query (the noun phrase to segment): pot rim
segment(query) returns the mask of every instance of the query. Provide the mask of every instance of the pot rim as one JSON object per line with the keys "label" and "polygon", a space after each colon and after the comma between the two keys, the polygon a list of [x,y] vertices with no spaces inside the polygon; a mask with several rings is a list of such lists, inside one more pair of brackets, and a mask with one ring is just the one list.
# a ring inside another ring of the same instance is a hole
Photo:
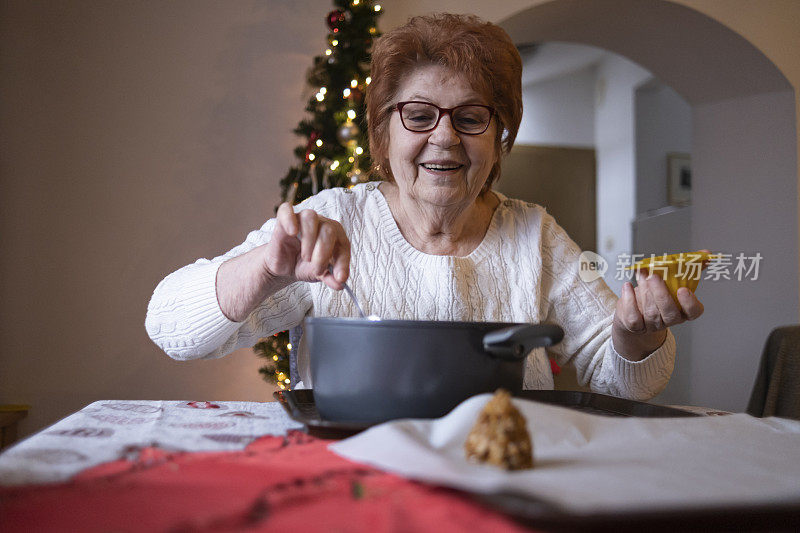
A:
{"label": "pot rim", "polygon": [[508,327],[524,325],[534,326],[538,324],[526,322],[486,322],[464,321],[440,321],[387,319],[373,320],[356,317],[305,317],[304,322],[312,325],[317,324],[327,326],[361,326],[374,328],[379,327],[409,328],[420,329],[473,329],[490,327],[498,329]]}

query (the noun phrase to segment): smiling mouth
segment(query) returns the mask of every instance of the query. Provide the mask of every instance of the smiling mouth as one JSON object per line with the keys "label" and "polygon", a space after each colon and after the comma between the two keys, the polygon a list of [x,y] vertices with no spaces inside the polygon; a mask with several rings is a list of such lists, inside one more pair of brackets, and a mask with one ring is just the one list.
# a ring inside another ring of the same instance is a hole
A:
{"label": "smiling mouth", "polygon": [[464,165],[456,164],[442,164],[424,163],[420,165],[427,170],[437,172],[443,172],[456,170],[462,167]]}

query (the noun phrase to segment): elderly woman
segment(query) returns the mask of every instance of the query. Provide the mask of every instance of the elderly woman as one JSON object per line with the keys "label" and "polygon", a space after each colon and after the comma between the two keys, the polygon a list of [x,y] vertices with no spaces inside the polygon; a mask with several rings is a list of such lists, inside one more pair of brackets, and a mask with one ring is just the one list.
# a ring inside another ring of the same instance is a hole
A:
{"label": "elderly woman", "polygon": [[[675,342],[667,327],[700,316],[704,307],[689,290],[682,289],[675,304],[661,278],[641,279],[635,289],[627,282],[619,301],[602,280],[586,283],[577,275],[579,249],[541,206],[507,198],[491,189],[501,173],[501,153],[511,150],[521,119],[521,59],[509,36],[497,26],[471,16],[439,15],[415,18],[380,38],[374,46],[367,104],[371,153],[383,181],[321,192],[295,207],[281,204],[276,217],[248,235],[245,242],[211,261],[202,259],[166,277],[156,289],[149,306],[146,325],[151,338],[174,359],[218,358],[240,347],[252,346],[259,338],[296,326],[307,316],[358,316],[355,307],[341,289],[347,280],[369,313],[390,319],[556,323],[566,331],[563,342],[550,350],[560,365],[574,365],[580,382],[599,392],[635,399],[649,399],[665,387],[674,365]],[[527,356],[523,387],[536,389],[553,389],[553,375],[545,352],[540,347]],[[311,386],[307,351],[301,342],[297,360],[304,386]]]}

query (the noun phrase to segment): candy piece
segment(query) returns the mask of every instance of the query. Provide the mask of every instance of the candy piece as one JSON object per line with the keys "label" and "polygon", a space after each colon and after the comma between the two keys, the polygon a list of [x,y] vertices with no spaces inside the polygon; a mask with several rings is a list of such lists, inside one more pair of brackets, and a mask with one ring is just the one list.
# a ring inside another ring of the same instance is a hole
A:
{"label": "candy piece", "polygon": [[701,278],[701,273],[711,261],[721,257],[704,251],[693,252],[649,257],[625,268],[629,270],[643,271],[645,275],[651,274],[659,276],[664,280],[669,291],[674,300],[678,303],[677,294],[678,288],[685,287],[694,293]]}
{"label": "candy piece", "polygon": [[503,389],[498,389],[480,413],[477,421],[466,439],[465,448],[467,458],[482,463],[490,464],[510,470],[533,468],[532,446],[525,419],[512,403],[510,393]]}

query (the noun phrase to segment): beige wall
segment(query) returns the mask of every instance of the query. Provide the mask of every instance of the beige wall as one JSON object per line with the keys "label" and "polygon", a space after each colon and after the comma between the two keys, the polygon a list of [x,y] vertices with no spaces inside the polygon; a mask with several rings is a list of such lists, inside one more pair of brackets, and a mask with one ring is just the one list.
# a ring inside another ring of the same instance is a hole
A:
{"label": "beige wall", "polygon": [[[800,52],[800,3],[796,0],[764,0],[757,2],[750,0],[670,0],[688,6],[724,24],[744,37],[769,58],[784,75],[795,89],[795,119],[797,138],[798,183],[800,184]],[[798,186],[798,204],[800,207],[800,186]]]}
{"label": "beige wall", "polygon": [[[245,350],[216,361],[181,363],[171,361],[148,340],[143,325],[146,303],[155,284],[168,272],[196,258],[212,256],[229,248],[270,215],[278,199],[278,182],[292,162],[295,143],[291,131],[303,114],[306,69],[325,44],[324,16],[333,8],[329,0],[303,0],[302,5],[278,0],[195,0],[106,2],[10,0],[0,4],[0,308],[0,403],[30,403],[34,408],[21,433],[29,433],[96,399],[269,399],[271,390],[259,380],[257,359]],[[800,3],[794,1],[680,0],[737,30],[768,55],[796,88],[800,86],[800,36],[796,31]],[[384,29],[396,24],[411,14],[430,10],[471,11],[496,22],[539,2],[535,0],[480,1],[470,0],[385,0]]]}
{"label": "beige wall", "polygon": [[796,89],[800,87],[800,30],[800,3],[795,0],[670,0],[676,3],[690,7],[724,24],[744,37],[763,52],[783,73]]}
{"label": "beige wall", "polygon": [[242,241],[247,232],[269,218],[279,200],[278,183],[294,160],[292,151],[297,142],[291,131],[302,117],[306,99],[305,73],[313,56],[324,51],[329,0],[304,0],[302,11],[292,2],[173,0],[107,2],[14,0],[0,4],[0,243],[0,403],[28,403],[34,408],[21,429],[25,434],[100,398],[270,400],[272,390],[258,375],[259,360],[245,349],[220,360],[185,363],[173,362],[148,339],[144,326],[145,309],[154,286],[166,273],[197,258],[217,255]]}

